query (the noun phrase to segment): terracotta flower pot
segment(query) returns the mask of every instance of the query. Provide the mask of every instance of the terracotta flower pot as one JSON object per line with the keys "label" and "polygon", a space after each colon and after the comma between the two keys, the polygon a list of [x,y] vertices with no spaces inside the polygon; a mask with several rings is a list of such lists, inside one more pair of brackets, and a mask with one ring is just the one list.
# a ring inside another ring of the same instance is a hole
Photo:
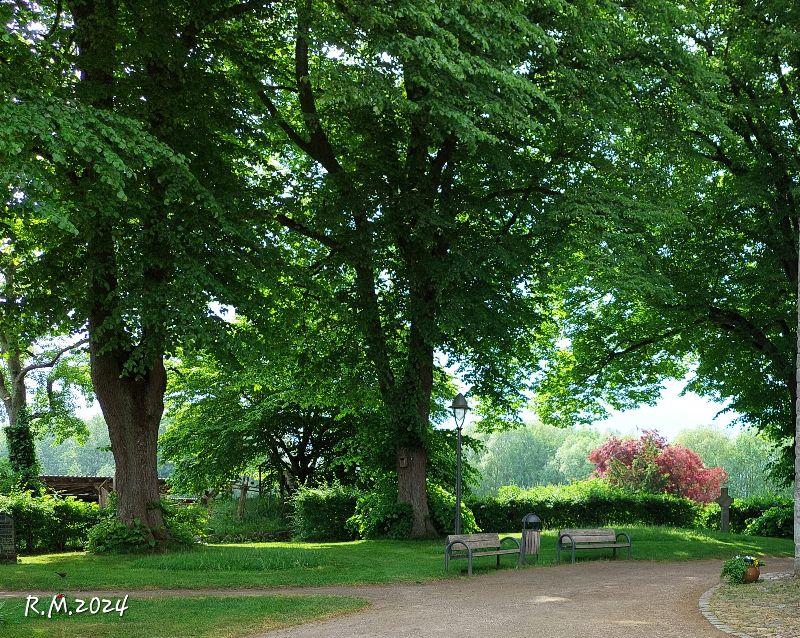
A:
{"label": "terracotta flower pot", "polygon": [[745,572],[743,582],[746,583],[753,583],[759,580],[760,574],[760,568],[753,566],[749,566]]}

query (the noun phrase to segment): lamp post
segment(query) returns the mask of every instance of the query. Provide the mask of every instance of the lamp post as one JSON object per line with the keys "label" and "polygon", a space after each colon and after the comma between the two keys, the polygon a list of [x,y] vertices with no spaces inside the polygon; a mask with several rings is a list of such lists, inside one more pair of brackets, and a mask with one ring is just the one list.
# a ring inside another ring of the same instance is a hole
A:
{"label": "lamp post", "polygon": [[457,433],[456,468],[456,499],[455,522],[454,533],[457,535],[461,533],[461,482],[462,484],[461,473],[462,439],[462,430],[466,414],[469,408],[468,404],[463,394],[458,393],[453,400],[451,407],[456,425]]}

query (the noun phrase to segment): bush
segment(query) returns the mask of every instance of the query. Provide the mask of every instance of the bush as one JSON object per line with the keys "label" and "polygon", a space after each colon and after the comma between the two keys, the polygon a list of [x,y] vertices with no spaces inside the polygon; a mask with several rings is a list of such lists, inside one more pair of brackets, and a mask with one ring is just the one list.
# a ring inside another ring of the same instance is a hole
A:
{"label": "bush", "polygon": [[337,541],[353,540],[356,536],[353,527],[347,525],[347,521],[354,515],[358,497],[358,490],[335,484],[330,486],[315,488],[299,488],[291,500],[293,513],[291,518],[294,534],[299,540],[314,541],[332,540]]}
{"label": "bush", "polygon": [[86,541],[89,529],[101,520],[102,514],[97,504],[80,501],[70,497],[63,498],[49,494],[37,494],[33,492],[14,492],[0,497],[0,511],[13,516],[19,551],[27,553],[63,551],[67,549],[82,549]]}
{"label": "bush", "polygon": [[410,536],[412,525],[412,507],[407,503],[398,503],[396,493],[388,489],[380,489],[365,494],[358,498],[354,514],[347,522],[349,528],[356,536],[366,539],[384,538],[393,539],[405,539]]}
{"label": "bush", "polygon": [[[89,552],[99,554],[121,554],[146,552],[155,548],[157,543],[152,530],[138,519],[128,526],[116,517],[113,495],[110,506],[104,509],[102,520],[89,530],[86,548]],[[165,548],[187,547],[197,543],[203,539],[207,513],[203,506],[195,505],[178,505],[162,499],[156,506],[162,510],[164,523],[169,535]]]}
{"label": "bush", "polygon": [[[442,535],[453,533],[455,505],[455,495],[439,486],[429,484],[427,491],[430,515],[437,532]],[[474,514],[468,505],[462,500],[461,509],[461,533],[473,533],[481,530],[477,524]]]}
{"label": "bush", "polygon": [[[388,483],[358,498],[355,514],[347,523],[360,538],[377,538],[404,539],[409,537],[412,529],[412,508],[408,503],[398,503],[396,487]],[[429,484],[427,490],[429,511],[432,523],[439,534],[452,533],[454,522],[455,496],[439,486]],[[462,502],[461,509],[462,533],[471,533],[478,530],[472,511]]]}
{"label": "bush", "polygon": [[794,532],[794,506],[777,506],[767,510],[757,518],[750,520],[745,529],[745,533],[751,535],[787,538],[793,538]]}
{"label": "bush", "polygon": [[256,498],[248,498],[242,519],[237,519],[237,499],[229,497],[214,499],[208,511],[208,518],[205,528],[205,534],[208,541],[225,543],[234,542],[261,542],[288,539],[291,535],[290,524],[279,498],[266,494]]}
{"label": "bush", "polygon": [[130,527],[115,517],[109,516],[96,525],[89,531],[86,549],[90,552],[100,554],[114,554],[143,552],[153,549],[156,543],[149,528],[137,518]]}
{"label": "bush", "polygon": [[[734,499],[730,509],[730,531],[736,533],[744,533],[749,522],[759,517],[768,510],[775,507],[793,507],[792,499],[768,495],[741,499]],[[706,529],[719,530],[721,522],[721,514],[719,505],[714,503],[704,507],[699,518],[699,526]]]}
{"label": "bush", "polygon": [[523,515],[532,512],[540,516],[545,526],[552,529],[591,526],[642,524],[682,527],[693,527],[699,514],[699,506],[691,500],[664,494],[634,493],[610,486],[602,479],[592,479],[565,486],[545,486],[523,490],[513,486],[500,489],[497,497],[469,501],[478,526],[484,530],[503,532],[520,529]]}

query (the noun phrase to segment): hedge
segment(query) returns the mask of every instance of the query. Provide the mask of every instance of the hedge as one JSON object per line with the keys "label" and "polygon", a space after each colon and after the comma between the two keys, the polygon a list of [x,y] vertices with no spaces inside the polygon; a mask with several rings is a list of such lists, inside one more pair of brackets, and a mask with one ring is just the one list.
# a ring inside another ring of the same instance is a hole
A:
{"label": "hedge", "polygon": [[0,512],[10,514],[14,520],[18,548],[20,552],[54,552],[69,549],[83,549],[89,529],[101,520],[101,511],[97,504],[82,502],[71,497],[63,498],[49,494],[40,495],[30,492],[14,492],[7,495],[0,495]]}
{"label": "hedge", "polygon": [[524,490],[513,486],[500,489],[497,497],[470,500],[469,505],[473,512],[478,526],[485,531],[506,532],[518,530],[521,526],[521,520],[529,512],[537,514],[543,521],[544,526],[551,529],[639,524],[671,526],[689,528],[695,526],[701,507],[692,500],[663,494],[634,493],[612,487],[597,478],[564,486],[543,486]]}

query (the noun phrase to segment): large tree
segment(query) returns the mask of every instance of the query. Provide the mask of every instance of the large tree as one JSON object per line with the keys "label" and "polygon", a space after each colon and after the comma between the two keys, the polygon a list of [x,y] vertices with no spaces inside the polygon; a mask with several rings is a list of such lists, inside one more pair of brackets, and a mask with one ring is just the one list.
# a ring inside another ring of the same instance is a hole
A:
{"label": "large tree", "polygon": [[399,500],[412,504],[414,536],[432,534],[426,495],[427,446],[432,433],[430,420],[435,373],[445,360],[457,365],[474,393],[508,404],[524,389],[527,369],[537,360],[535,340],[544,330],[547,303],[543,274],[563,230],[556,211],[563,192],[578,180],[586,164],[599,157],[598,131],[607,131],[625,82],[619,54],[623,16],[614,6],[588,1],[575,4],[483,1],[374,3],[351,1],[276,3],[271,17],[241,25],[227,53],[252,97],[252,113],[262,123],[266,154],[253,176],[275,193],[263,200],[269,210],[280,210],[270,231],[286,242],[297,236],[315,257],[318,274],[340,282],[338,320],[357,323],[372,369],[372,382],[380,394],[390,428]]}
{"label": "large tree", "polygon": [[[616,169],[597,178],[613,182],[632,199],[624,213],[598,224],[602,237],[567,287],[563,344],[541,393],[544,413],[551,418],[593,418],[604,412],[603,401],[619,408],[655,399],[665,377],[693,374],[689,388],[728,403],[746,421],[786,445],[782,474],[800,490],[800,464],[797,403],[798,219],[800,60],[798,52],[798,4],[779,0],[766,1],[665,3],[642,16],[639,36],[642,59],[651,79],[642,84],[629,134],[619,141],[615,153]],[[797,516],[800,521],[800,495],[797,491]]]}
{"label": "large tree", "polygon": [[44,288],[51,281],[66,282],[74,316],[88,327],[92,383],[108,427],[115,461],[118,516],[126,523],[138,518],[158,536],[165,534],[158,506],[156,444],[166,385],[165,355],[180,341],[187,343],[217,331],[209,302],[231,294],[234,271],[248,272],[238,210],[248,191],[235,166],[248,158],[234,134],[239,124],[232,92],[226,91],[225,76],[209,48],[215,27],[259,6],[209,2],[192,3],[128,2],[113,0],[77,0],[61,3],[20,4],[7,20],[6,41],[23,42],[16,53],[44,79],[39,87],[12,76],[5,78],[5,109],[9,115],[3,156],[14,161],[8,172],[21,183],[19,191],[31,190],[21,180],[30,174],[50,186],[36,194],[42,202],[58,204],[58,217],[46,216],[48,206],[41,206],[43,221],[54,221],[66,232],[45,247],[50,279],[38,282]]}

